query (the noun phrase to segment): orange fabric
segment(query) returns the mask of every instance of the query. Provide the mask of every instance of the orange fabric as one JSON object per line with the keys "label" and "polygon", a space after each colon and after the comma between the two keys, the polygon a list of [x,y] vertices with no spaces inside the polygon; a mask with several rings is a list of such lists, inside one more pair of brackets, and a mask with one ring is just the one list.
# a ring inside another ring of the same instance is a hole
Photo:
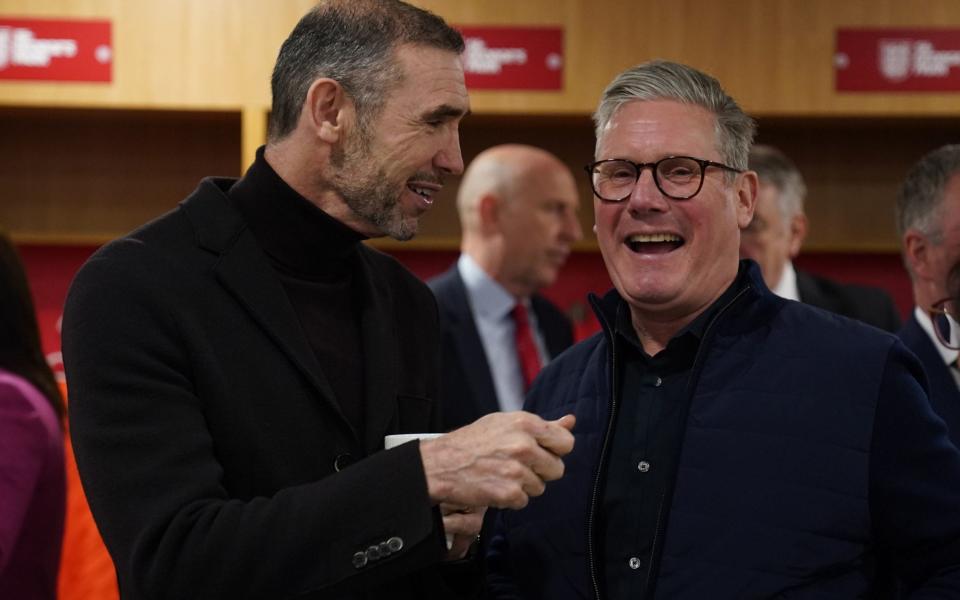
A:
{"label": "orange fabric", "polygon": [[[58,586],[59,600],[118,600],[119,596],[113,563],[105,547],[91,515],[81,484],[68,431],[66,435],[66,518]],[[66,388],[61,384],[61,390],[66,398]]]}

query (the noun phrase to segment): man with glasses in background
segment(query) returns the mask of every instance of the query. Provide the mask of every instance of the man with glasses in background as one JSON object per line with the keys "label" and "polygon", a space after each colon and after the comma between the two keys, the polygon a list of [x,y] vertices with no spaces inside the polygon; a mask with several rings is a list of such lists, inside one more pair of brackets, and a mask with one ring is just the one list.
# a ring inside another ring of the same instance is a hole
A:
{"label": "man with glasses in background", "polygon": [[960,345],[957,328],[957,298],[952,297],[950,276],[960,258],[960,145],[947,145],[928,153],[909,172],[901,188],[897,202],[897,222],[904,262],[910,276],[916,306],[911,316],[898,334],[908,348],[914,352],[923,364],[930,386],[930,401],[936,412],[947,422],[953,442],[960,445],[960,372],[958,368],[958,349]]}
{"label": "man with glasses in background", "polygon": [[598,243],[615,289],[591,301],[604,331],[573,347],[544,368],[524,407],[546,418],[572,412],[577,418],[575,450],[565,458],[566,475],[521,511],[493,513],[488,551],[488,580],[494,598],[605,598],[612,599],[873,598],[890,591],[885,565],[892,565],[907,591],[960,598],[960,454],[926,399],[921,366],[896,337],[855,321],[780,298],[767,290],[756,262],[739,260],[740,233],[753,218],[759,179],[746,167],[755,124],[712,77],[680,64],[656,60],[624,71],[606,88],[596,114],[596,160],[587,167],[593,189]]}

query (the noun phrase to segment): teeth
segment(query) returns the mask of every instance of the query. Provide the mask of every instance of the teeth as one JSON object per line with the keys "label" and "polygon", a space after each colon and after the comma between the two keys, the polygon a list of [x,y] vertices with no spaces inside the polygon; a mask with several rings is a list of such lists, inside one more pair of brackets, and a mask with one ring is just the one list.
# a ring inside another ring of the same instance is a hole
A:
{"label": "teeth", "polygon": [[407,187],[415,193],[425,198],[430,198],[430,191],[423,188],[415,187],[411,185]]}
{"label": "teeth", "polygon": [[658,233],[660,234],[639,234],[633,235],[628,238],[628,241],[634,243],[646,243],[669,242],[678,242],[682,241],[679,236],[672,234]]}

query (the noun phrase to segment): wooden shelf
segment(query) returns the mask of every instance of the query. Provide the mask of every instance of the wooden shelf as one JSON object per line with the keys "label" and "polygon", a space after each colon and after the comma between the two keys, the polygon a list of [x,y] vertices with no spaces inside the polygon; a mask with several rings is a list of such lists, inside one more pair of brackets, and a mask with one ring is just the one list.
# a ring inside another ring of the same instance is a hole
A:
{"label": "wooden shelf", "polygon": [[960,139],[960,123],[955,119],[931,118],[781,118],[759,118],[758,142],[775,145],[793,159],[804,176],[808,189],[806,212],[810,220],[810,232],[803,251],[876,253],[900,251],[895,221],[895,204],[898,191],[909,169],[927,152]]}
{"label": "wooden shelf", "polygon": [[[208,175],[239,176],[243,168],[238,156],[251,159],[257,136],[262,134],[265,115],[255,110],[221,111],[179,111],[0,107],[0,152],[5,159],[0,163],[0,224],[22,243],[99,244],[118,236],[171,209]],[[806,209],[811,223],[805,251],[879,253],[897,252],[899,245],[893,221],[896,193],[909,167],[926,152],[960,138],[960,121],[940,118],[878,118],[766,117],[759,119],[758,141],[777,145],[793,159],[804,174],[809,191]],[[588,115],[534,116],[474,115],[464,121],[461,133],[464,160],[468,163],[482,150],[500,143],[526,143],[546,148],[557,154],[575,174],[581,199],[580,218],[585,237],[576,249],[594,251],[592,194],[582,168],[593,157],[593,126]],[[371,241],[374,247],[449,250],[458,248],[460,231],[455,201],[459,178],[451,178],[422,222],[420,236],[410,245],[399,246],[388,240]]]}
{"label": "wooden shelf", "polygon": [[90,242],[99,243],[118,236],[174,207],[207,175],[239,176],[241,148],[240,112],[219,112],[61,109],[7,107],[0,110],[0,157],[0,185],[4,199],[0,204],[0,224],[18,241]]}

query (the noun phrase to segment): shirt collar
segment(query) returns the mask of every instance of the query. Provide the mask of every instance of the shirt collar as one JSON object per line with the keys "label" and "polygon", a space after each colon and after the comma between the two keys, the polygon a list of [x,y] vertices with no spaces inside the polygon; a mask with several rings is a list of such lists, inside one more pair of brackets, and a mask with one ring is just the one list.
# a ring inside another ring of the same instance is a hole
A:
{"label": "shirt collar", "polygon": [[929,314],[917,305],[914,310],[914,316],[920,326],[930,338],[934,346],[943,359],[945,364],[950,365],[954,364],[960,355],[960,351],[947,348],[940,342],[933,328],[933,325]]}
{"label": "shirt collar", "polygon": [[507,290],[492,278],[466,253],[461,253],[456,266],[463,281],[472,306],[478,315],[483,318],[496,320],[502,318],[511,312],[517,301]]}
{"label": "shirt collar", "polygon": [[796,272],[791,261],[787,261],[784,266],[780,280],[777,285],[772,291],[777,295],[783,298],[796,301],[800,301],[799,293],[797,285],[797,279]]}

